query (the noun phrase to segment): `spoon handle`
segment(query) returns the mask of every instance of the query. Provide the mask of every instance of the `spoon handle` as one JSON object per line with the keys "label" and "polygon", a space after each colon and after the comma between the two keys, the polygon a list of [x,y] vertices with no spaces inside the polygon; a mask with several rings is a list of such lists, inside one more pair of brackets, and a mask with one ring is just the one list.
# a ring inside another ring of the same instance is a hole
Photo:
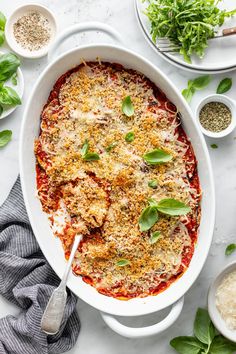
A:
{"label": "spoon handle", "polygon": [[77,249],[82,239],[82,235],[76,235],[74,241],[70,256],[66,266],[65,272],[64,273],[60,284],[53,292],[50,298],[41,320],[41,327],[42,331],[48,334],[52,335],[57,333],[60,327],[62,320],[66,303],[67,296],[66,287],[68,276],[70,272],[72,263]]}

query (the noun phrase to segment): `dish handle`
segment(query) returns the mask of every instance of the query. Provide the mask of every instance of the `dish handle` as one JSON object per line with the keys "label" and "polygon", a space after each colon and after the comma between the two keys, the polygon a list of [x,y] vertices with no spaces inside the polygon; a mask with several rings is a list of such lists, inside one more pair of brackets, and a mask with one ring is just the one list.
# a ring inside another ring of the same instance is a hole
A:
{"label": "dish handle", "polygon": [[100,22],[93,21],[89,22],[86,22],[73,25],[68,28],[57,36],[57,37],[51,46],[48,55],[48,60],[51,61],[56,57],[58,47],[68,38],[76,34],[82,33],[85,32],[98,31],[108,35],[110,37],[114,40],[114,41],[123,46],[125,45],[124,41],[120,34],[114,29],[110,26]]}
{"label": "dish handle", "polygon": [[129,327],[120,323],[114,316],[106,313],[101,312],[101,315],[105,323],[114,331],[120,335],[129,338],[139,338],[151,336],[159,334],[170,327],[178,318],[182,310],[184,302],[184,296],[177,301],[177,302],[173,304],[171,310],[167,316],[160,322],[156,324],[150,326],[138,328]]}

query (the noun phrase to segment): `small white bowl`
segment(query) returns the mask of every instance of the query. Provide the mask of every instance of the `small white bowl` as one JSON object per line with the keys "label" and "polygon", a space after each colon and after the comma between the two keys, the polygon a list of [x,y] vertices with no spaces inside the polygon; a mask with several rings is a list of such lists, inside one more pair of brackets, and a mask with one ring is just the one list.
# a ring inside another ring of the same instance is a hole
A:
{"label": "small white bowl", "polygon": [[236,330],[231,330],[227,327],[225,322],[221,316],[216,306],[216,292],[219,286],[227,274],[231,273],[232,271],[236,271],[236,261],[234,261],[226,266],[216,278],[211,286],[209,290],[208,297],[208,308],[209,314],[214,325],[219,332],[224,336],[233,342],[236,342]]}
{"label": "small white bowl", "polygon": [[[11,78],[4,83],[4,85],[8,86],[14,89],[22,100],[24,89],[24,79],[23,74],[20,68],[18,66],[17,73],[17,85],[13,85],[11,81]],[[0,120],[7,117],[8,116],[18,107],[20,106],[18,105],[17,105],[13,107],[11,106],[4,106],[4,110],[1,116],[0,115]],[[0,56],[7,53],[0,51]]]}
{"label": "small white bowl", "polygon": [[[226,136],[232,132],[235,129],[236,125],[236,105],[235,101],[224,95],[220,94],[213,94],[206,97],[201,101],[196,110],[196,115],[197,121],[203,134],[209,137],[214,138],[221,138]],[[203,106],[211,102],[217,102],[224,103],[230,110],[232,114],[232,119],[230,125],[225,129],[219,132],[213,132],[205,129],[201,124],[199,118],[200,113]]]}
{"label": "small white bowl", "polygon": [[[11,49],[15,52],[20,56],[26,58],[30,58],[34,59],[39,58],[44,56],[48,53],[50,46],[55,38],[57,30],[57,26],[55,17],[51,11],[45,7],[41,5],[33,4],[28,4],[19,7],[11,14],[6,23],[5,30],[5,34],[6,40]],[[33,11],[39,11],[43,16],[45,16],[49,22],[51,27],[51,37],[47,45],[36,51],[32,51],[25,49],[17,43],[13,31],[13,26],[16,21],[21,17],[26,14]]]}

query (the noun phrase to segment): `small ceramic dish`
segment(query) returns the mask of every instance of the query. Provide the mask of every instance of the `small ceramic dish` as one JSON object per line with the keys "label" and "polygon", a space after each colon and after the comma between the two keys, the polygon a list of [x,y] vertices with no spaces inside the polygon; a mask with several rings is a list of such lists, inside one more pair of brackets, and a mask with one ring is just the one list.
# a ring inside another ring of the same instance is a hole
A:
{"label": "small ceramic dish", "polygon": [[[206,97],[201,101],[196,110],[196,115],[197,121],[201,130],[203,133],[205,135],[212,138],[221,138],[226,136],[232,132],[235,129],[236,125],[236,105],[235,101],[224,95],[220,94],[213,94]],[[219,132],[213,132],[205,129],[200,122],[199,118],[201,110],[206,104],[212,102],[219,102],[225,104],[230,110],[232,114],[232,119],[230,125],[225,129]]]}
{"label": "small ceramic dish", "polygon": [[[39,58],[45,56],[48,52],[50,46],[55,38],[57,30],[57,26],[55,17],[51,11],[45,7],[41,5],[35,4],[28,4],[23,6],[18,7],[11,15],[8,19],[6,23],[5,30],[6,41],[13,51],[17,53],[19,56],[27,58]],[[13,25],[17,22],[19,18],[33,11],[39,12],[47,19],[51,29],[51,34],[49,42],[44,46],[38,50],[31,51],[22,47],[15,39]]]}
{"label": "small ceramic dish", "polygon": [[[23,74],[20,68],[18,68],[16,74],[17,72],[17,84],[15,85],[12,84],[11,78],[4,83],[5,86],[8,86],[15,90],[21,99],[22,99],[24,90],[24,81]],[[4,108],[3,112],[0,117],[0,120],[7,117],[8,116],[18,107],[20,106],[16,105],[18,106],[8,106],[4,105],[3,110]],[[0,56],[7,53],[1,52],[0,52]]]}
{"label": "small ceramic dish", "polygon": [[236,260],[225,267],[221,272],[216,278],[212,284],[209,290],[208,297],[208,308],[209,314],[213,323],[219,332],[224,336],[230,340],[234,342],[236,342],[236,330],[232,330],[227,327],[225,322],[221,316],[216,306],[216,292],[219,286],[225,277],[227,275],[233,271],[236,271]]}

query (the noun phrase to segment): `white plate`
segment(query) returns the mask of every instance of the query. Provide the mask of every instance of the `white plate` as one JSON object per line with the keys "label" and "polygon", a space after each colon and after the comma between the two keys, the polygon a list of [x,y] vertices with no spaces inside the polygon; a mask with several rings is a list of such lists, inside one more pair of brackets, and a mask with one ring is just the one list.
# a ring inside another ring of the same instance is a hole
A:
{"label": "white plate", "polygon": [[[231,36],[231,37],[215,39],[209,41],[209,47],[206,49],[204,58],[202,60],[196,56],[192,56],[192,63],[190,64],[185,62],[182,56],[177,53],[161,53],[153,42],[150,33],[151,28],[149,18],[143,13],[147,5],[147,2],[142,3],[142,0],[134,0],[138,20],[140,24],[141,28],[144,33],[146,38],[159,55],[160,55],[165,59],[173,64],[181,67],[186,70],[206,72],[215,73],[234,70],[236,67],[236,35]],[[223,0],[219,5],[220,8],[230,10],[236,8],[236,4],[234,0]],[[224,27],[225,28],[236,26],[236,16],[232,17],[233,18],[226,19],[224,25],[220,28],[220,33]]]}
{"label": "white plate", "polygon": [[[18,68],[17,71],[17,85],[13,85],[11,81],[11,78],[4,83],[4,86],[8,86],[14,89],[17,93],[21,99],[22,99],[24,88],[24,81],[22,72],[20,68]],[[12,106],[6,106],[5,104],[4,109],[2,115],[1,114],[0,119],[6,118],[8,116],[20,105]],[[0,52],[0,56],[7,53]]]}

